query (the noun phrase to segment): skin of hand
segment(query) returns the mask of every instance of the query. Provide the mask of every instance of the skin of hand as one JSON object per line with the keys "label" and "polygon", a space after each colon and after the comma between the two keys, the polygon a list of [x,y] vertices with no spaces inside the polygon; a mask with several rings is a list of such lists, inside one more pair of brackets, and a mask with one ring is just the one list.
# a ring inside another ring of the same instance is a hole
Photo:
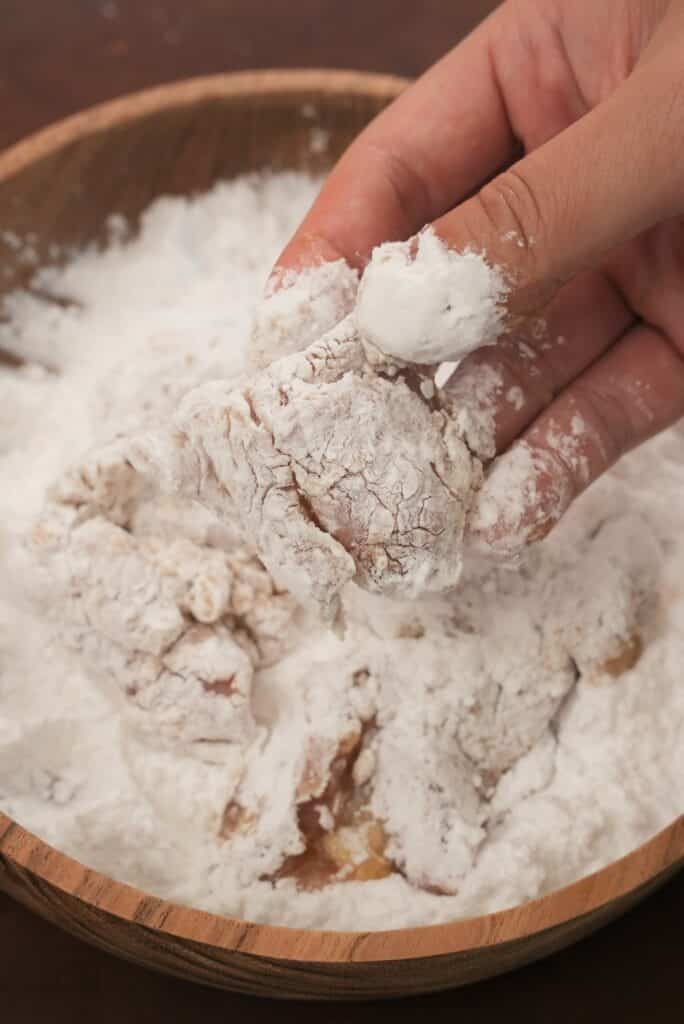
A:
{"label": "skin of hand", "polygon": [[[428,223],[452,249],[475,248],[503,267],[510,283],[509,329],[500,341],[469,356],[456,370],[462,385],[484,364],[496,368],[503,380],[502,394],[522,395],[520,400],[496,403],[496,466],[511,458],[522,441],[531,447],[538,470],[535,528],[506,543],[510,524],[494,521],[473,529],[474,542],[509,554],[523,535],[532,540],[546,533],[574,498],[624,453],[684,416],[684,0],[507,0],[477,30],[410,87],[358,137],[332,172],[310,212],[278,261],[274,274],[342,257],[361,270],[375,244],[410,237]],[[572,458],[558,438],[573,437]],[[548,523],[538,514],[549,495]]]}

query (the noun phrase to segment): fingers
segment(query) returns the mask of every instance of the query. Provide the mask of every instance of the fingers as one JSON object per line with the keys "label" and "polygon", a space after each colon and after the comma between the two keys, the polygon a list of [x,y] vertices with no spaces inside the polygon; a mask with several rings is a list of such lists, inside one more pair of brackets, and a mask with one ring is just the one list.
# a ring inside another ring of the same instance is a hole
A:
{"label": "fingers", "polygon": [[490,261],[505,267],[512,285],[508,307],[514,312],[531,312],[543,305],[556,288],[576,272],[594,266],[611,249],[684,209],[684,152],[681,146],[681,129],[684,122],[684,94],[679,87],[679,71],[666,63],[647,64],[630,78],[608,100],[483,187],[479,193],[433,223],[436,233],[454,250],[475,246],[486,253]]}
{"label": "fingers", "polygon": [[386,240],[406,239],[465,197],[512,158],[515,143],[489,57],[492,26],[511,17],[506,4],[470,36],[408,89],[358,137],[331,173],[321,193],[296,235],[278,260],[278,268],[297,268],[342,257],[354,266],[361,267],[373,247]]}
{"label": "fingers", "polygon": [[[684,208],[684,152],[677,139],[684,120],[684,91],[679,88],[677,68],[659,66],[632,77],[608,100],[483,187],[478,194],[432,223],[433,232],[420,234],[416,246],[393,247],[374,256],[363,277],[357,303],[357,322],[363,334],[384,352],[415,363],[459,360],[470,352],[519,329],[521,320],[546,306],[562,284],[577,273],[598,264],[607,252]],[[392,315],[387,314],[389,301],[393,302]]]}
{"label": "fingers", "polygon": [[521,432],[530,425],[555,397],[622,336],[635,319],[621,295],[606,276],[594,272],[580,275],[563,288],[544,313],[544,318],[531,322],[524,331],[502,338],[497,345],[482,348],[463,361],[442,392],[442,400],[460,420],[472,450],[487,461],[506,449]]}
{"label": "fingers", "polygon": [[529,542],[540,538],[550,531],[575,498],[626,452],[675,422],[684,415],[684,358],[657,329],[642,324],[631,328],[620,341],[578,378],[540,415],[513,448],[494,463],[472,513],[470,531],[475,549],[513,557]]}

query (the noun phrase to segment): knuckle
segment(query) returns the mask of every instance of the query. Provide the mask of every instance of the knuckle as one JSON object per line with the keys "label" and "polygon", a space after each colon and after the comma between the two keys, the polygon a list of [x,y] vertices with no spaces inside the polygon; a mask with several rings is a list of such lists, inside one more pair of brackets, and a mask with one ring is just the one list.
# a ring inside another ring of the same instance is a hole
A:
{"label": "knuckle", "polygon": [[541,410],[550,405],[556,394],[555,376],[550,366],[536,349],[531,348],[526,342],[513,338],[501,340],[497,346],[503,364],[512,383],[520,387],[529,403],[535,408]]}
{"label": "knuckle", "polygon": [[493,232],[503,239],[508,237],[514,240],[528,260],[533,260],[535,248],[543,242],[544,224],[543,209],[536,185],[532,182],[528,173],[519,166],[507,170],[485,185],[477,196],[481,211]]}
{"label": "knuckle", "polygon": [[428,181],[411,162],[396,147],[367,140],[364,144],[364,152],[369,161],[377,162],[381,168],[383,177],[392,194],[395,202],[411,231],[431,219],[435,204]]}
{"label": "knuckle", "polygon": [[603,469],[608,468],[633,446],[637,437],[637,429],[627,400],[614,390],[600,389],[588,382],[577,381],[573,389],[577,411],[584,421],[594,446],[604,464]]}

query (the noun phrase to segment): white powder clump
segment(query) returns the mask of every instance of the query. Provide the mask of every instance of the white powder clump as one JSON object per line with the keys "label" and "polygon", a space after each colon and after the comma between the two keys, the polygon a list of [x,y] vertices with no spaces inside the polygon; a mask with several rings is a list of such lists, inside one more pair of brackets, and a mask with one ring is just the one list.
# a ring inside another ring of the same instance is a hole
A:
{"label": "white powder clump", "polygon": [[[268,569],[250,537],[267,550],[270,530],[298,521],[303,546],[292,554],[291,572],[326,537],[344,572],[375,572],[348,540],[360,523],[387,548],[387,523],[408,525],[409,546],[396,534],[398,566],[417,552],[415,516],[427,481],[444,530],[462,530],[461,502],[493,442],[491,405],[502,391],[498,378],[480,379],[470,409],[457,378],[427,397],[417,371],[381,358],[350,327],[329,322],[348,313],[353,281],[342,304],[334,298],[316,324],[333,333],[317,343],[290,317],[291,354],[255,378],[244,371],[267,269],[313,198],[315,184],[299,175],[235,180],[195,200],[161,200],[147,212],[136,240],[119,233],[105,252],[85,251],[63,269],[41,272],[42,293],[8,298],[0,344],[30,363],[1,369],[0,472],[5,482],[0,501],[0,808],[79,860],[151,892],[220,913],[293,926],[374,929],[444,921],[523,902],[621,856],[682,812],[684,635],[681,431],[674,430],[634,453],[583,497],[546,541],[528,552],[518,572],[465,562],[458,589],[406,601],[368,592],[348,582],[337,593],[347,632],[339,639]],[[404,426],[393,485],[383,417]],[[500,491],[519,510],[528,477],[523,464]],[[322,436],[320,409],[335,409],[340,433]],[[428,451],[443,451],[442,481],[425,465]]]}
{"label": "white powder clump", "polygon": [[525,397],[522,389],[518,386],[511,386],[506,393],[506,399],[515,411],[521,411],[525,405]]}
{"label": "white powder clump", "polygon": [[430,364],[459,360],[481,346],[494,343],[502,330],[504,315],[503,301],[508,291],[502,272],[488,263],[483,255],[469,249],[461,253],[450,250],[430,228],[423,231],[414,242],[387,243],[375,249],[362,278],[354,314],[359,333],[386,354],[407,362]]}

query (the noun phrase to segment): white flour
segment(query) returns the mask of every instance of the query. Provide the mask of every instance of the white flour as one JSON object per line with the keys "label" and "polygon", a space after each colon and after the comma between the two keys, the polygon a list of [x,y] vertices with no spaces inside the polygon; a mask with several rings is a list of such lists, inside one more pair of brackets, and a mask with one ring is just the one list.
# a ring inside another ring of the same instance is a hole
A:
{"label": "white flour", "polygon": [[415,241],[384,244],[375,250],[361,282],[356,313],[356,321],[363,335],[385,353],[400,359],[421,364],[439,363],[448,360],[459,360],[483,345],[495,342],[503,323],[503,300],[508,290],[501,272],[488,264],[483,256],[472,251],[460,253],[449,250],[431,229],[425,229]]}
{"label": "white flour", "polygon": [[[341,640],[273,584],[231,515],[216,516],[186,496],[161,496],[122,458],[122,436],[173,437],[169,424],[186,392],[209,381],[209,396],[240,389],[250,334],[268,267],[313,197],[316,185],[295,175],[237,181],[190,202],[164,199],[147,212],[138,241],[121,240],[119,227],[107,252],[81,254],[64,269],[41,274],[41,290],[72,301],[65,307],[24,294],[7,300],[0,347],[24,356],[28,365],[0,373],[0,807],[50,842],[94,867],[153,892],[222,913],[299,926],[373,929],[444,920],[519,903],[595,869],[628,851],[683,811],[684,607],[681,513],[684,478],[681,431],[672,430],[626,460],[583,498],[546,542],[531,550],[519,573],[468,564],[458,591],[403,603],[346,586],[341,596],[347,631]],[[312,326],[290,351],[309,343],[348,312],[357,282],[341,268],[318,272],[262,310],[251,353],[263,365],[276,335],[286,347],[302,314]],[[484,460],[492,454],[484,407],[499,385],[485,376],[467,399],[456,382],[446,404],[466,447]],[[163,462],[197,484],[204,500],[222,509],[219,432],[214,462],[183,462],[183,447]]]}

